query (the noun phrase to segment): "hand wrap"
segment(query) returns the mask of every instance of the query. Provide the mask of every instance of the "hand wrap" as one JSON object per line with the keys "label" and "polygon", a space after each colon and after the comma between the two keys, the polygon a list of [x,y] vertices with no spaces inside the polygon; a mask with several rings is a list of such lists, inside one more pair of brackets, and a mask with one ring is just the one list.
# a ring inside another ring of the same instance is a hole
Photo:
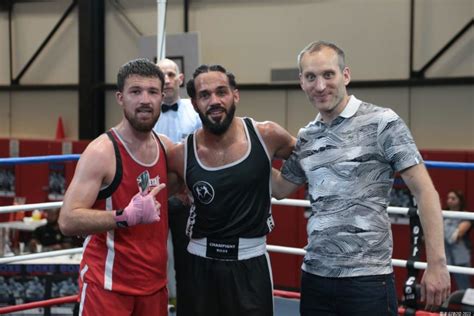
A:
{"label": "hand wrap", "polygon": [[127,207],[125,209],[116,211],[114,216],[118,227],[126,227],[133,226],[139,224],[145,224],[160,220],[160,208],[156,205],[153,194],[148,194],[144,196],[139,193],[137,193],[131,200]]}

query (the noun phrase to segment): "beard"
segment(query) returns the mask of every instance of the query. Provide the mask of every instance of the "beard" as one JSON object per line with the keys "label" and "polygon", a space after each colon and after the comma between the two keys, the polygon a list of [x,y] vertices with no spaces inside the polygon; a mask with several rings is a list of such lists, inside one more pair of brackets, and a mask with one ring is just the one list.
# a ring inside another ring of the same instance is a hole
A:
{"label": "beard", "polygon": [[235,103],[233,103],[230,108],[229,111],[225,111],[226,115],[225,115],[224,119],[219,122],[214,122],[209,119],[205,114],[199,111],[198,112],[200,118],[202,122],[203,127],[207,129],[213,134],[217,135],[221,135],[227,131],[233,120],[235,114],[236,108]]}
{"label": "beard", "polygon": [[134,113],[130,113],[125,110],[123,111],[125,117],[130,124],[136,131],[141,132],[150,132],[153,128],[158,120],[160,112],[153,116],[151,120],[147,121],[143,121],[138,119],[136,113],[141,109],[139,108]]}

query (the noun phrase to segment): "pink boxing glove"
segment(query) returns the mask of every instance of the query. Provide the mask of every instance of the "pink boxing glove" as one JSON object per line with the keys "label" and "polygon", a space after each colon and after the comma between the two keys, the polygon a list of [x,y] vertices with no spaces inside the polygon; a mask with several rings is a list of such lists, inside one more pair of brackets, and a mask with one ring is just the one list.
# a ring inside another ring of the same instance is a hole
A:
{"label": "pink boxing glove", "polygon": [[118,228],[120,228],[133,226],[139,224],[145,224],[160,220],[160,204],[156,202],[155,197],[161,189],[165,188],[165,184],[161,184],[156,187],[149,193],[145,195],[138,193],[133,197],[128,205],[125,209],[115,211],[114,217]]}

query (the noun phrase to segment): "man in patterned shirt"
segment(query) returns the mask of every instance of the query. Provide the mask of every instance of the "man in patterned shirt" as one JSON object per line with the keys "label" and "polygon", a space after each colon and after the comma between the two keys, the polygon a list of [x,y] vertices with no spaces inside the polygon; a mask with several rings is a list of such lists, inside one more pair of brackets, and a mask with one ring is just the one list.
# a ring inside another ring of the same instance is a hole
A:
{"label": "man in patterned shirt", "polygon": [[350,81],[350,70],[345,64],[343,51],[334,44],[325,42],[315,42],[310,44],[299,54],[300,84],[312,104],[319,112],[315,120],[299,131],[296,147],[291,157],[283,165],[281,173],[274,171],[273,184],[273,196],[283,198],[307,181],[312,210],[307,226],[308,236],[307,252],[302,267],[301,303],[300,310],[302,315],[397,315],[397,302],[391,258],[393,245],[387,209],[394,172],[399,172],[418,203],[422,225],[424,229],[428,265],[421,282],[421,299],[425,301],[428,308],[441,304],[450,292],[450,281],[444,252],[442,219],[439,198],[408,128],[398,115],[391,110],[367,103],[347,94],[346,87]]}

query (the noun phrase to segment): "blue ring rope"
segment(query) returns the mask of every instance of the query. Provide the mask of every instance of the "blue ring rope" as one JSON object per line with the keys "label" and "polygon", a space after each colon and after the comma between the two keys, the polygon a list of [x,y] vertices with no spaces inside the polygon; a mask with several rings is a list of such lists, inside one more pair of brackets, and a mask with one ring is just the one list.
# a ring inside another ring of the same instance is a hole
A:
{"label": "blue ring rope", "polygon": [[[68,155],[54,155],[44,156],[22,157],[0,158],[0,166],[8,165],[21,164],[44,163],[48,163],[70,161],[74,161],[79,160],[80,154],[72,154]],[[425,161],[425,165],[429,168],[442,168],[447,169],[470,170],[474,170],[474,163],[460,162],[454,162],[432,161]]]}
{"label": "blue ring rope", "polygon": [[425,165],[429,168],[441,168],[448,169],[467,170],[474,170],[474,163],[458,162],[453,162],[433,161],[425,161]]}
{"label": "blue ring rope", "polygon": [[9,165],[23,164],[42,163],[64,162],[65,161],[74,161],[79,160],[80,154],[72,154],[68,155],[56,155],[42,156],[22,157],[0,158],[0,166]]}

